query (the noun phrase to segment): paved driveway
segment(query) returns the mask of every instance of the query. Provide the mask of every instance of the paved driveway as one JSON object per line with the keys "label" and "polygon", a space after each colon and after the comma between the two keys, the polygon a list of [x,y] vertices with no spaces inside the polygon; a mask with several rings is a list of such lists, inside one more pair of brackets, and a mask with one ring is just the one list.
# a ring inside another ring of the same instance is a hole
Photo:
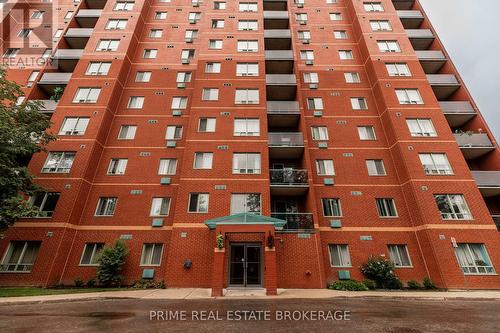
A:
{"label": "paved driveway", "polygon": [[498,332],[500,317],[500,300],[426,300],[375,298],[359,298],[311,299],[240,299],[167,300],[113,299],[15,305],[0,305],[0,331],[5,332],[160,332],[202,332],[206,331],[221,332],[227,331],[260,333],[269,331],[276,332],[389,332],[400,333],[435,332]]}

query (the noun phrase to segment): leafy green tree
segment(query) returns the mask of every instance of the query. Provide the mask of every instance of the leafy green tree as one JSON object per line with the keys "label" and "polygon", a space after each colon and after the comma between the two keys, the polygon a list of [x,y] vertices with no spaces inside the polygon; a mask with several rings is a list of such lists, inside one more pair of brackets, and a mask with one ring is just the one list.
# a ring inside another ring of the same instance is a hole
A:
{"label": "leafy green tree", "polygon": [[98,260],[98,267],[96,276],[100,283],[106,287],[113,286],[119,286],[123,278],[122,274],[121,276],[122,267],[129,252],[127,247],[123,240],[116,240],[113,246],[105,246],[99,254]]}
{"label": "leafy green tree", "polygon": [[21,217],[33,216],[36,212],[26,200],[26,196],[42,189],[34,184],[32,176],[26,166],[32,154],[42,151],[47,143],[56,138],[46,131],[51,125],[50,120],[40,112],[42,105],[37,102],[17,103],[18,97],[24,95],[19,85],[6,79],[6,72],[5,68],[0,67],[0,187],[0,233],[4,231]]}

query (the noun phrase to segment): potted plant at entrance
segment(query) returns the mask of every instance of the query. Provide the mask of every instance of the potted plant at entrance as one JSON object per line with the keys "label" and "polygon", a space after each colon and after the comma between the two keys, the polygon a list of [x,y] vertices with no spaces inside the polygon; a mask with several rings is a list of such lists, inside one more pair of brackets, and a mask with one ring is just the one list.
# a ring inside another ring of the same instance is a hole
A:
{"label": "potted plant at entrance", "polygon": [[216,245],[219,250],[223,249],[224,247],[224,238],[222,234],[218,234],[220,235],[217,235],[216,240]]}

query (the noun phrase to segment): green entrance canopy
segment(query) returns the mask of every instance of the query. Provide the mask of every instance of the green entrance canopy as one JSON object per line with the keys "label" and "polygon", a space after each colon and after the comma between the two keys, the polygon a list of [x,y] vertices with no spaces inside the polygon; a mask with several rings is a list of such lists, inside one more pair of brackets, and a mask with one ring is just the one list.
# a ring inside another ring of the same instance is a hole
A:
{"label": "green entrance canopy", "polygon": [[240,213],[237,214],[206,220],[205,223],[210,229],[215,229],[217,225],[274,225],[275,229],[281,230],[287,221],[279,219],[266,216],[259,215],[251,213]]}

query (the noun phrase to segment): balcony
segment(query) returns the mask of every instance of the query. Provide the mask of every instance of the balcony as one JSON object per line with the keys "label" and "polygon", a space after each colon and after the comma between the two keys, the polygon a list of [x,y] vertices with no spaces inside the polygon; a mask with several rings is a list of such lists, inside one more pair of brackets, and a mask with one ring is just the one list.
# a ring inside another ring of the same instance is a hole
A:
{"label": "balcony", "polygon": [[58,102],[51,100],[33,100],[34,102],[38,102],[42,105],[41,106],[40,112],[44,114],[53,114],[57,106]]}
{"label": "balcony", "polygon": [[264,22],[264,29],[268,30],[277,29],[289,29],[289,18],[288,11],[286,10],[277,10],[269,11],[265,10],[264,12],[263,10]]}
{"label": "balcony", "polygon": [[57,64],[60,71],[65,72],[72,72],[74,69],[77,63],[83,54],[83,49],[57,49],[54,54],[53,59]]}
{"label": "balcony", "polygon": [[492,215],[492,218],[496,226],[498,231],[500,231],[500,215]]}
{"label": "balcony", "polygon": [[474,178],[479,189],[483,197],[491,197],[500,195],[500,171],[472,171],[473,178]]}
{"label": "balcony", "polygon": [[296,99],[296,92],[297,88],[296,77],[294,74],[266,74],[266,95],[268,100],[273,101],[288,101]]}
{"label": "balcony", "polygon": [[303,134],[300,132],[269,132],[268,135],[269,157],[272,159],[296,159],[302,157],[304,149],[304,145]]}
{"label": "balcony", "polygon": [[457,142],[466,160],[467,159],[474,159],[484,155],[491,151],[495,149],[487,134],[483,133],[455,133],[454,135]]}
{"label": "balcony", "polygon": [[460,84],[454,74],[427,74],[427,79],[433,90],[436,97],[438,101],[442,101],[447,99],[460,88]]}
{"label": "balcony", "polygon": [[291,50],[291,33],[289,29],[273,29],[264,31],[265,45],[265,50]]}
{"label": "balcony", "polygon": [[429,48],[433,42],[435,38],[435,37],[430,29],[405,29],[406,32],[415,51],[416,50],[425,50]]}
{"label": "balcony", "polygon": [[308,177],[307,170],[295,169],[270,169],[270,189],[271,195],[287,196],[290,195],[302,195],[306,193],[309,187],[308,182]]}
{"label": "balcony", "polygon": [[396,10],[409,10],[413,8],[414,4],[414,0],[392,0],[394,6]]}
{"label": "balcony", "polygon": [[88,40],[92,34],[94,29],[90,28],[69,28],[64,36],[69,46],[74,49],[84,49],[86,45]]}
{"label": "balcony", "polygon": [[102,9],[80,9],[76,15],[75,14],[75,18],[79,25],[83,28],[91,28],[95,27],[95,25],[102,13]]}
{"label": "balcony", "polygon": [[85,0],[86,3],[88,8],[93,9],[103,9],[107,1],[108,0]]}
{"label": "balcony", "polygon": [[397,13],[405,29],[418,29],[423,21],[424,17],[421,11],[417,10],[398,10]]}
{"label": "balcony", "polygon": [[287,221],[283,228],[283,232],[314,232],[314,226],[313,217],[311,213],[289,213],[273,212],[270,217],[281,219]]}
{"label": "balcony", "polygon": [[293,73],[294,58],[292,50],[265,50],[265,68],[267,74],[284,74]]}
{"label": "balcony", "polygon": [[38,82],[38,86],[48,94],[51,95],[53,94],[56,87],[60,87],[64,86],[68,84],[70,79],[71,79],[72,73],[64,73],[56,72],[50,73],[44,73],[41,78]]}
{"label": "balcony", "polygon": [[439,102],[441,109],[447,120],[451,128],[455,128],[460,127],[476,116],[476,112],[473,108],[470,102],[466,101],[442,101],[444,102]]}
{"label": "balcony", "polygon": [[415,51],[420,62],[426,74],[434,74],[438,72],[446,62],[446,57],[442,51],[426,50],[421,50],[419,51]]}
{"label": "balcony", "polygon": [[299,103],[296,101],[267,101],[267,105],[268,125],[271,128],[280,127],[295,128],[299,122],[300,116],[300,112]]}
{"label": "balcony", "polygon": [[286,11],[287,9],[287,1],[285,0],[264,0],[263,3],[263,10],[266,11]]}

